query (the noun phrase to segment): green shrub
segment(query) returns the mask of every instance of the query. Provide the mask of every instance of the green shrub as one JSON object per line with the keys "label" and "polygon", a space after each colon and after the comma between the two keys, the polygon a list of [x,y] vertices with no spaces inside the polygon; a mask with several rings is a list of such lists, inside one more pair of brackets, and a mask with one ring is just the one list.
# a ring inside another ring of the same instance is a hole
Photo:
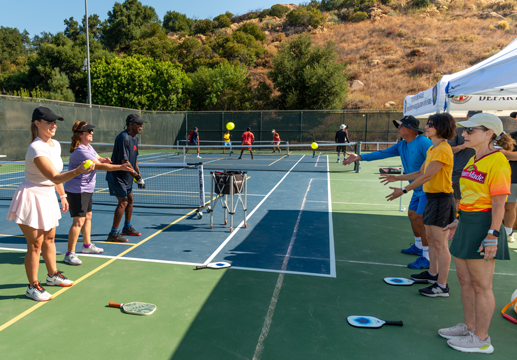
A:
{"label": "green shrub", "polygon": [[330,15],[332,16],[329,16],[328,21],[329,22],[337,25],[342,23],[341,22],[341,21],[338,16],[334,15]]}
{"label": "green shrub", "polygon": [[172,32],[180,32],[184,31],[189,32],[191,31],[194,23],[194,21],[185,15],[175,11],[168,11],[165,15],[163,21],[163,26],[167,31]]}
{"label": "green shrub", "polygon": [[510,27],[508,22],[506,21],[500,21],[499,23],[498,21],[497,28],[503,30],[508,30],[509,28]]}
{"label": "green shrub", "polygon": [[337,10],[344,6],[345,0],[322,0],[320,6],[321,9],[325,11]]}
{"label": "green shrub", "polygon": [[228,11],[223,15],[225,15],[230,19],[232,19],[234,16],[234,14]]}
{"label": "green shrub", "polygon": [[257,16],[260,20],[262,20],[266,17],[270,15],[270,9],[265,9],[261,11]]}
{"label": "green shrub", "polygon": [[350,17],[350,21],[355,22],[359,22],[367,20],[368,16],[369,15],[365,12],[360,11],[356,12]]}
{"label": "green shrub", "polygon": [[217,27],[217,23],[207,19],[203,20],[199,20],[194,26],[194,33],[197,34],[201,34],[205,35],[210,33],[213,29]]}
{"label": "green shrub", "polygon": [[290,25],[295,26],[311,26],[315,28],[319,27],[323,21],[323,16],[320,10],[310,7],[299,6],[301,7],[293,10],[287,14],[287,20]]}
{"label": "green shrub", "polygon": [[417,8],[426,8],[430,6],[431,4],[431,0],[413,0],[413,6]]}
{"label": "green shrub", "polygon": [[243,32],[252,36],[257,40],[260,41],[264,41],[266,38],[266,36],[260,29],[257,25],[250,23],[246,23],[238,29],[236,30]]}
{"label": "green shrub", "polygon": [[220,14],[222,15],[219,15],[212,20],[217,23],[217,27],[220,28],[227,28],[231,26],[231,20],[224,14]]}
{"label": "green shrub", "polygon": [[282,17],[289,12],[289,8],[285,6],[278,4],[271,6],[271,8],[269,14],[269,16],[274,16],[280,18]]}

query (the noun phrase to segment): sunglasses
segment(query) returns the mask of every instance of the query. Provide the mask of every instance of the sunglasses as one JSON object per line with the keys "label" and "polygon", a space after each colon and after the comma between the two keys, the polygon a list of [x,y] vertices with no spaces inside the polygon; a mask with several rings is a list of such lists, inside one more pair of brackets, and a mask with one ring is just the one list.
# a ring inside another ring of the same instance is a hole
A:
{"label": "sunglasses", "polygon": [[94,130],[93,129],[89,129],[82,132],[88,132],[89,134],[93,134],[94,132]]}
{"label": "sunglasses", "polygon": [[473,133],[474,131],[478,130],[482,130],[486,131],[486,128],[484,127],[471,127],[469,128],[465,128],[464,131],[469,135]]}
{"label": "sunglasses", "polygon": [[432,121],[428,121],[426,125],[427,126],[430,128],[433,128],[433,122]]}

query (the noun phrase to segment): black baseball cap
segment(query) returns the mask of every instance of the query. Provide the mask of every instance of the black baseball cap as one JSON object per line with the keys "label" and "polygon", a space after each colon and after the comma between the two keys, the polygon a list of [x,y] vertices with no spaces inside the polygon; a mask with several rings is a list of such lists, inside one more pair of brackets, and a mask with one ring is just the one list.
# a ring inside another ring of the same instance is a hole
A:
{"label": "black baseball cap", "polygon": [[510,115],[510,117],[515,118],[517,118],[517,112],[512,112]]}
{"label": "black baseball cap", "polygon": [[420,123],[418,119],[411,115],[407,115],[400,120],[392,120],[397,129],[399,126],[403,126],[412,130],[416,131],[420,134],[424,133],[423,132],[420,128],[419,129]]}
{"label": "black baseball cap", "polygon": [[470,110],[469,112],[468,110],[467,116],[470,118],[475,115],[483,112],[480,110],[481,111],[476,111]]}
{"label": "black baseball cap", "polygon": [[142,124],[147,123],[139,116],[141,115],[134,113],[136,114],[130,114],[126,119],[126,124],[131,124],[129,123],[134,122],[138,124]]}
{"label": "black baseball cap", "polygon": [[52,122],[58,120],[62,121],[65,120],[61,117],[57,115],[48,108],[44,107],[38,107],[33,111],[32,118],[32,123],[36,120],[44,120],[48,122]]}
{"label": "black baseball cap", "polygon": [[94,125],[88,124],[84,126],[75,130],[74,132],[77,133],[83,132],[88,130],[90,129],[94,129],[95,127]]}

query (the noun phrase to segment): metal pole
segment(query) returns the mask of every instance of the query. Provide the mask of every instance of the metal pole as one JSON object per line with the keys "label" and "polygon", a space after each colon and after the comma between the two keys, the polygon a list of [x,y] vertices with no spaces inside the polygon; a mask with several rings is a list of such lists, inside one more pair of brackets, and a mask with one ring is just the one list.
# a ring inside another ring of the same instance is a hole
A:
{"label": "metal pole", "polygon": [[263,113],[261,110],[260,115],[260,127],[259,140],[262,141],[262,137],[263,125]]}
{"label": "metal pole", "polygon": [[87,0],[85,0],[85,9],[86,29],[86,35],[87,55],[87,67],[88,87],[88,103],[91,107],[92,103],[91,94],[91,81],[90,64],[90,60],[89,39],[89,34],[88,17],[88,13]]}
{"label": "metal pole", "polygon": [[300,116],[300,144],[302,143],[303,135],[303,111],[301,111]]}

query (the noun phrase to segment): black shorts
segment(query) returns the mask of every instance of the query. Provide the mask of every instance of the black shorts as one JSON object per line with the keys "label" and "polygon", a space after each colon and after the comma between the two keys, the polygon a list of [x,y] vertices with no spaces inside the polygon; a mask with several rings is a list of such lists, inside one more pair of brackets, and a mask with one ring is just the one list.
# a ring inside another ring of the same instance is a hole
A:
{"label": "black shorts", "polygon": [[93,193],[74,193],[66,192],[69,205],[69,209],[71,217],[86,217],[87,213],[92,211],[92,205]]}
{"label": "black shorts", "polygon": [[457,175],[453,174],[452,178],[454,198],[457,200],[461,200],[461,199],[460,180],[461,174]]}
{"label": "black shorts", "polygon": [[341,152],[345,153],[346,151],[346,146],[344,145],[340,146],[337,146],[336,150],[337,152]]}
{"label": "black shorts", "polygon": [[453,193],[426,193],[427,203],[423,215],[423,221],[424,225],[429,225],[433,226],[444,227],[453,222],[456,216],[456,210],[455,201]]}

